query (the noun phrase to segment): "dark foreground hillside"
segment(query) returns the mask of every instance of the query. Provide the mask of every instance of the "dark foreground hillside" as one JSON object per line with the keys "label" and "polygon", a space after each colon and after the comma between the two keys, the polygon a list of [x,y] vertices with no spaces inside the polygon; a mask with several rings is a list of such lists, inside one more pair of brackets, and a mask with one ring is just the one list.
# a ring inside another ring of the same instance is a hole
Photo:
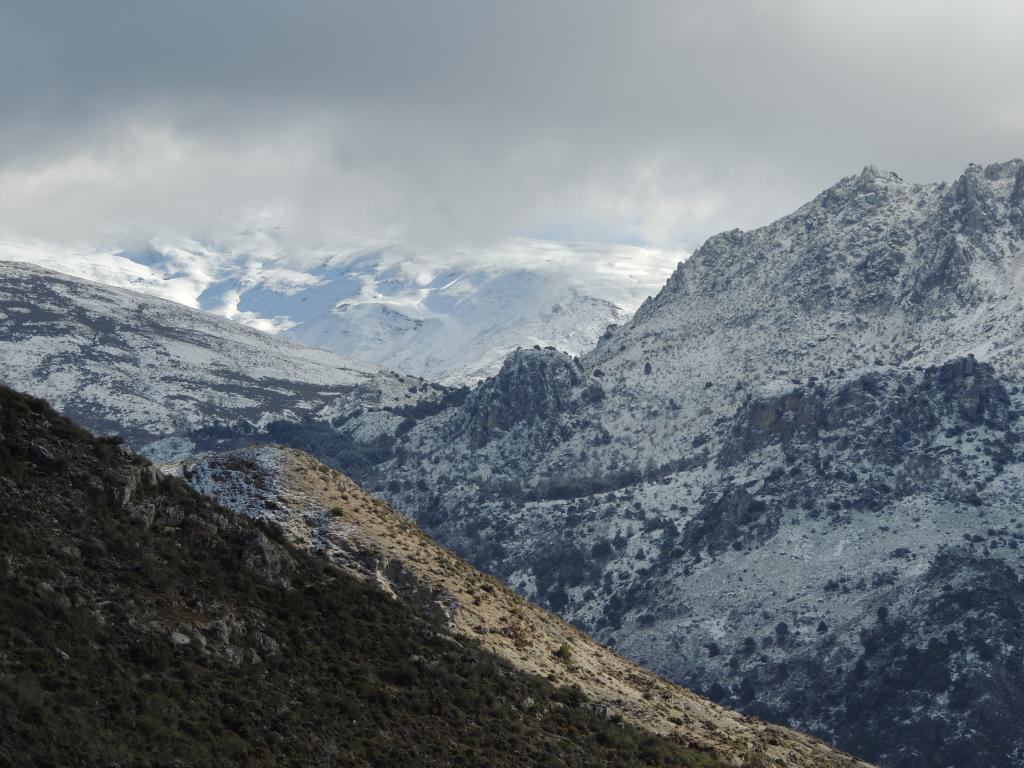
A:
{"label": "dark foreground hillside", "polygon": [[463,637],[455,638],[406,605],[286,544],[273,529],[229,515],[173,478],[162,477],[142,459],[127,454],[116,441],[93,438],[38,401],[0,387],[0,745],[0,764],[41,766],[220,765],[443,766],[714,766],[712,757],[603,717],[579,693],[515,671]]}

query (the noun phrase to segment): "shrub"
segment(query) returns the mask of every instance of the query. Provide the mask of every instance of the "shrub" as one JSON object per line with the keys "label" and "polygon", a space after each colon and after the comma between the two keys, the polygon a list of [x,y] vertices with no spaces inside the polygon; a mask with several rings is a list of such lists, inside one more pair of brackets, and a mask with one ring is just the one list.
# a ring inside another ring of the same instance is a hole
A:
{"label": "shrub", "polygon": [[563,642],[554,653],[555,657],[565,663],[569,663],[571,661],[573,654],[573,649],[567,642]]}

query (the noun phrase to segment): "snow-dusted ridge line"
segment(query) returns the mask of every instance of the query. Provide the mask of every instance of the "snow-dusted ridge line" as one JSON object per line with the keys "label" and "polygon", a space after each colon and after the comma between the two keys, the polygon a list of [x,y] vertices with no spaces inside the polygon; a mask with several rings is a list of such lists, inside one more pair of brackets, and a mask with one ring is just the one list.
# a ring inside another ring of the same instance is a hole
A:
{"label": "snow-dusted ridge line", "polygon": [[[913,768],[939,760],[959,768],[1017,768],[1024,756],[1024,659],[1019,639],[1024,633],[1024,288],[1024,161],[983,167],[971,166],[952,184],[915,185],[874,169],[844,179],[795,212],[764,228],[713,236],[630,321],[604,335],[596,349],[575,359],[558,351],[522,349],[471,393],[439,392],[410,379],[390,379],[334,399],[286,382],[256,382],[197,364],[199,386],[191,393],[159,377],[153,391],[182,397],[161,427],[182,453],[272,440],[306,448],[386,497],[443,543],[633,659],[731,706],[804,728],[891,768]],[[75,307],[100,289],[68,278],[15,280],[0,299],[0,339],[37,339],[53,353],[48,365],[25,371],[23,390],[58,389],[91,427],[136,429],[159,411],[138,377],[104,375],[142,336],[170,354],[156,370],[197,355],[216,360],[215,346],[174,335],[172,328],[120,310],[109,328]],[[151,456],[170,453],[146,433]],[[98,338],[104,346],[97,355],[82,338]],[[33,305],[61,309],[33,318]]]}
{"label": "snow-dusted ridge line", "polygon": [[364,362],[345,358],[165,300],[93,283],[24,263],[0,262],[0,356],[5,364],[0,379],[9,386],[40,396],[94,428],[122,432],[156,459],[186,455],[196,449],[197,432],[215,430],[207,436],[260,433],[274,423],[312,420],[320,424],[361,413],[361,429],[373,431],[374,425],[398,419],[384,411],[440,395],[440,389]]}

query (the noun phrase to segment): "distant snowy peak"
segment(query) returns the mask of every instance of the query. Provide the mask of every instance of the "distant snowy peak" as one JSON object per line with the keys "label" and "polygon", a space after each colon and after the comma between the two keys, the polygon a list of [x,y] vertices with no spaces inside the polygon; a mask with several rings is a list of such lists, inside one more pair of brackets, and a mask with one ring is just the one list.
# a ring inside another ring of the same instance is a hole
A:
{"label": "distant snowy peak", "polygon": [[627,246],[571,244],[519,239],[485,250],[438,253],[415,252],[392,243],[348,243],[333,249],[293,249],[286,246],[276,230],[259,230],[212,242],[156,239],[138,246],[75,251],[42,244],[0,239],[0,258],[25,261],[105,284],[144,292],[240,321],[264,331],[282,333],[310,345],[449,384],[471,382],[495,373],[507,353],[519,346],[550,345],[575,355],[591,349],[608,325],[625,322],[644,298],[657,292],[684,253]]}

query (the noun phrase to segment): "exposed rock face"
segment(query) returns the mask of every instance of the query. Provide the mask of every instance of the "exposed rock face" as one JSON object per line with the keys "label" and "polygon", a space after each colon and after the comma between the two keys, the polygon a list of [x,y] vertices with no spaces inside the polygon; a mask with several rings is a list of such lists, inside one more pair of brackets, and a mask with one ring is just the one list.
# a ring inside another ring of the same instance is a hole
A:
{"label": "exposed rock face", "polygon": [[742,549],[772,535],[779,526],[778,515],[770,513],[765,503],[753,497],[743,487],[726,491],[718,500],[702,509],[687,526],[683,536],[684,543],[695,554],[705,551],[712,556],[730,547]]}
{"label": "exposed rock face", "polygon": [[242,564],[244,568],[262,582],[282,587],[289,587],[289,581],[286,575],[287,566],[278,546],[272,542],[261,531],[256,531],[247,538],[243,550]]}
{"label": "exposed rock face", "polygon": [[509,355],[498,374],[484,382],[470,394],[462,410],[462,417],[457,429],[468,437],[470,443],[478,447],[485,445],[495,433],[508,431],[523,422],[541,423],[571,407],[573,398],[577,396],[576,388],[580,381],[580,366],[565,354],[552,350],[518,350]]}
{"label": "exposed rock face", "polygon": [[33,443],[28,446],[27,452],[30,458],[33,462],[42,467],[52,467],[60,464],[60,460],[45,446]]}
{"label": "exposed rock face", "polygon": [[870,461],[882,465],[893,465],[902,460],[909,445],[925,437],[942,423],[961,421],[968,425],[986,424],[994,429],[1006,431],[1017,416],[1011,409],[1009,395],[989,364],[978,364],[972,356],[955,360],[918,372],[891,371],[866,373],[836,389],[822,383],[778,397],[751,402],[734,421],[731,433],[719,456],[720,466],[727,467],[742,461],[747,455],[771,445],[779,445],[785,454],[815,446],[826,434],[846,430],[837,446],[841,449],[852,442],[865,446],[871,452]]}

